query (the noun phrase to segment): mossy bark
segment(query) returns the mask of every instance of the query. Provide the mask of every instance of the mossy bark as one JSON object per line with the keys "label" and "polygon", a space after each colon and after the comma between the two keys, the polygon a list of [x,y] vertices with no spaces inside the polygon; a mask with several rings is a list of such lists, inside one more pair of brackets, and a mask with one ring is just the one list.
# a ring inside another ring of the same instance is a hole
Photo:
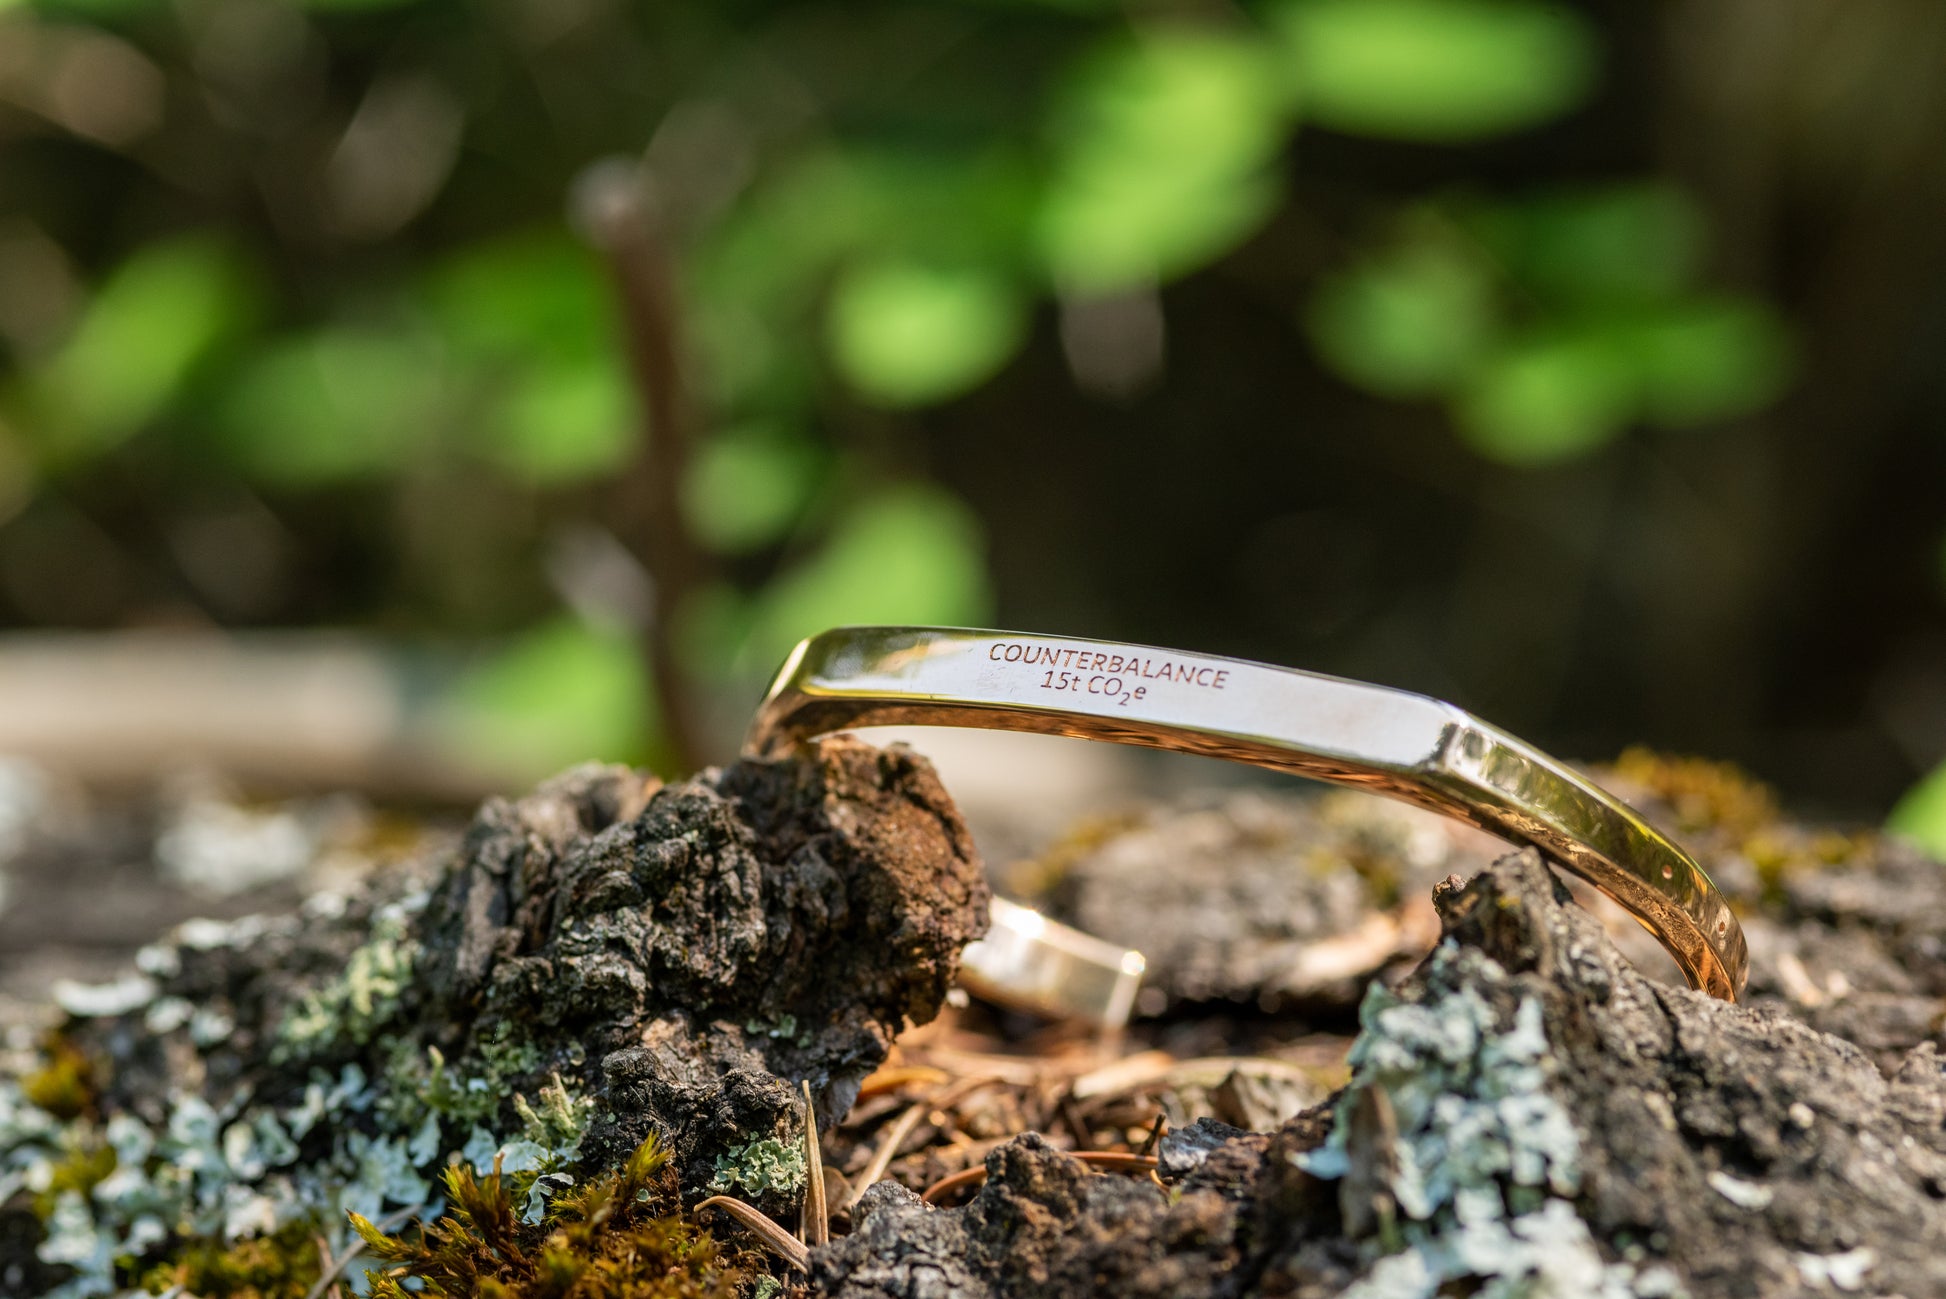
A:
{"label": "mossy bark", "polygon": [[[967,830],[923,759],[837,737],[782,761],[744,761],[668,787],[622,768],[577,768],[518,801],[489,801],[454,854],[421,878],[386,877],[353,897],[314,897],[297,915],[189,925],[139,958],[140,974],[96,992],[63,1029],[47,1075],[0,1089],[0,1201],[20,1211],[40,1197],[39,1228],[0,1230],[0,1280],[39,1289],[54,1275],[70,1294],[107,1293],[171,1252],[307,1224],[338,1252],[349,1247],[347,1213],[383,1220],[430,1210],[449,1162],[508,1173],[523,1217],[537,1220],[551,1199],[658,1137],[689,1200],[754,1145],[800,1138],[807,1081],[825,1123],[843,1114],[897,1032],[938,1012],[965,943],[985,930],[989,894]],[[790,1188],[773,1184],[759,1200],[779,1214],[791,1207]],[[62,1182],[63,1168],[100,1166],[84,1185]]]}

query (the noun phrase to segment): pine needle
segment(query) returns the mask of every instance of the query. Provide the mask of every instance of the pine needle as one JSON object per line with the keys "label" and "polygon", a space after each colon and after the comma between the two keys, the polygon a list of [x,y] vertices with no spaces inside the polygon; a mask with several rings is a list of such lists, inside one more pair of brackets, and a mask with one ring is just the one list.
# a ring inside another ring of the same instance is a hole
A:
{"label": "pine needle", "polygon": [[829,1242],[829,1213],[817,1121],[810,1083],[806,1080],[802,1083],[805,1102],[805,1152],[807,1175],[805,1195],[801,1212],[800,1235],[808,1245],[816,1246]]}
{"label": "pine needle", "polygon": [[759,1241],[787,1263],[798,1270],[808,1273],[809,1254],[806,1245],[754,1207],[726,1196],[715,1196],[700,1202],[695,1209],[715,1208],[724,1212],[758,1237]]}

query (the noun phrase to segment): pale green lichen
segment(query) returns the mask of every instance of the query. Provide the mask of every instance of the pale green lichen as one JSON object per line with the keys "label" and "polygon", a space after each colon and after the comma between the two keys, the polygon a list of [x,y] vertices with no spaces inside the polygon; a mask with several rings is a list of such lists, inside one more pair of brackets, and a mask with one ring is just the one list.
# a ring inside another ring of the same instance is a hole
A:
{"label": "pale green lichen", "polygon": [[808,1026],[801,1025],[795,1015],[784,1013],[769,1021],[747,1021],[743,1026],[747,1034],[785,1041],[802,1046],[810,1041],[812,1034]]}
{"label": "pale green lichen", "polygon": [[[441,1162],[437,1123],[408,1136],[362,1131],[350,1124],[372,1110],[372,1090],[356,1066],[347,1066],[335,1080],[317,1075],[294,1108],[216,1106],[197,1094],[177,1095],[160,1130],[120,1113],[99,1126],[85,1117],[63,1123],[23,1102],[17,1088],[0,1085],[0,1190],[54,1191],[39,1252],[44,1262],[70,1266],[73,1276],[52,1294],[62,1299],[119,1293],[119,1261],[140,1258],[171,1239],[217,1245],[272,1235],[299,1223],[337,1248],[346,1244],[345,1211],[373,1214],[426,1206],[433,1192],[425,1174]],[[60,1188],[62,1152],[92,1145],[111,1153],[105,1175],[87,1185]],[[326,1155],[300,1165],[301,1139],[323,1123],[333,1135]]]}
{"label": "pale green lichen", "polygon": [[[118,1292],[117,1260],[138,1257],[172,1237],[233,1239],[264,1233],[314,1214],[289,1173],[299,1154],[286,1122],[268,1107],[218,1109],[196,1094],[173,1096],[168,1117],[158,1131],[127,1114],[114,1115],[103,1125],[84,1115],[63,1121],[31,1105],[13,1084],[0,1084],[0,1199],[20,1188],[51,1199],[43,1215],[45,1237],[38,1252],[43,1261],[73,1268],[72,1277],[52,1293],[60,1299],[72,1299]],[[76,1151],[100,1152],[99,1175],[77,1180],[69,1171]]]}
{"label": "pale green lichen", "polygon": [[803,1189],[807,1179],[807,1169],[803,1150],[799,1146],[786,1144],[773,1138],[759,1138],[732,1148],[716,1158],[713,1176],[707,1188],[712,1194],[742,1193],[753,1197],[773,1193],[795,1195]]}
{"label": "pale green lichen", "polygon": [[385,1060],[380,1108],[398,1128],[419,1126],[429,1113],[461,1127],[495,1123],[515,1083],[539,1070],[543,1056],[533,1043],[514,1039],[510,1027],[503,1024],[497,1033],[476,1043],[463,1068],[449,1061],[437,1047],[423,1047],[404,1036],[380,1040],[378,1054]]}
{"label": "pale green lichen", "polygon": [[[223,1097],[182,1090],[165,1097],[165,1117],[151,1124],[123,1111],[101,1118],[86,1068],[55,1049],[41,1069],[21,1081],[0,1079],[0,1201],[23,1190],[33,1196],[43,1222],[42,1261],[71,1269],[55,1299],[82,1299],[121,1292],[136,1268],[175,1258],[181,1251],[218,1249],[297,1228],[335,1253],[349,1246],[348,1210],[371,1217],[428,1210],[436,1197],[431,1179],[463,1139],[490,1162],[503,1151],[528,1149],[531,1173],[523,1187],[538,1218],[549,1194],[570,1183],[566,1170],[576,1158],[590,1105],[555,1079],[522,1114],[524,1133],[499,1139],[472,1117],[495,1126],[511,1073],[537,1067],[535,1049],[493,1041],[478,1056],[485,1079],[453,1074],[433,1052],[422,1056],[428,1074],[450,1077],[451,1087],[430,1089],[435,1100],[468,1100],[466,1116],[444,1113],[421,1093],[409,1112],[379,1102],[392,1078],[375,1083],[356,1060],[313,1069],[300,1090],[267,1104],[242,1091]],[[406,934],[410,903],[379,912],[371,936],[338,979],[304,999],[288,1042],[310,1051],[357,1046],[396,1012],[413,951]],[[199,1047],[228,1030],[219,1012],[165,997],[134,1008],[156,1034],[185,1034]],[[239,924],[188,926],[177,937],[187,946],[246,941],[263,927]],[[144,966],[163,978],[180,957],[158,947],[145,953]]]}
{"label": "pale green lichen", "polygon": [[410,908],[397,904],[382,909],[374,918],[370,939],[351,954],[341,975],[300,999],[286,1014],[277,1031],[277,1042],[271,1057],[278,1063],[314,1058],[333,1050],[365,1046],[396,1016],[411,981],[419,945],[408,935]]}
{"label": "pale green lichen", "polygon": [[[124,1111],[104,1114],[92,1064],[57,1039],[15,1079],[0,1078],[0,1199],[29,1194],[43,1223],[42,1260],[70,1269],[54,1299],[120,1294],[133,1280],[202,1273],[247,1257],[261,1263],[277,1251],[246,1244],[299,1238],[337,1258],[351,1245],[349,1212],[375,1220],[432,1213],[439,1202],[438,1176],[457,1159],[489,1176],[497,1162],[527,1224],[540,1223],[554,1198],[572,1189],[594,1103],[556,1072],[535,1088],[548,1057],[506,1023],[474,1039],[455,1061],[397,1031],[418,952],[409,924],[423,896],[381,909],[340,974],[299,997],[278,1026],[277,1059],[309,1076],[277,1096],[184,1089],[162,1096],[163,1117],[151,1123]],[[152,982],[175,978],[188,951],[252,943],[283,922],[248,919],[224,924],[194,922],[141,955],[142,985],[83,991],[80,1012],[134,1014],[145,1031],[200,1053],[232,1032],[223,1005],[199,1006],[180,996],[156,996]],[[584,1059],[572,1048],[554,1062],[572,1072]],[[352,1292],[363,1293],[363,1272],[354,1265],[345,1279]]]}
{"label": "pale green lichen", "polygon": [[1580,1190],[1580,1141],[1570,1116],[1545,1086],[1551,1064],[1540,1002],[1525,996],[1505,1026],[1478,988],[1506,982],[1507,975],[1490,957],[1447,941],[1426,966],[1427,998],[1408,1003],[1375,983],[1361,1008],[1362,1032],[1348,1060],[1353,1073],[1327,1144],[1297,1159],[1313,1175],[1336,1179],[1352,1171],[1347,1141],[1365,1092],[1381,1092],[1395,1124],[1386,1186],[1401,1221],[1372,1244],[1377,1255],[1365,1275],[1345,1292],[1349,1299],[1429,1299],[1456,1280],[1475,1285],[1482,1299],[1650,1299],[1680,1292],[1671,1271],[1605,1261],[1570,1198]]}
{"label": "pale green lichen", "polygon": [[513,1105],[523,1124],[523,1135],[527,1140],[570,1157],[578,1151],[594,1105],[590,1098],[572,1096],[557,1073],[539,1092],[540,1106],[530,1105],[525,1097],[516,1095]]}

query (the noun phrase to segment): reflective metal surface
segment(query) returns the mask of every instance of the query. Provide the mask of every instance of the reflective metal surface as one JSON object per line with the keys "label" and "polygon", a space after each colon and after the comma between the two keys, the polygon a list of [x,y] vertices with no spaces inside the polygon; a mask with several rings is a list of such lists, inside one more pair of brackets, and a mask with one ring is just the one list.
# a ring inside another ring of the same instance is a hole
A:
{"label": "reflective metal surface", "polygon": [[1112,1031],[1127,1024],[1147,964],[1143,956],[1048,918],[1036,910],[996,897],[992,904],[992,925],[986,937],[967,945],[962,957],[961,982],[975,995],[1054,1017],[1083,1019]]}
{"label": "reflective metal surface", "polygon": [[745,749],[775,755],[812,736],[858,726],[921,724],[1032,731],[1202,754],[1365,789],[1431,808],[1537,849],[1618,901],[1662,941],[1694,988],[1735,1001],[1747,975],[1746,947],[1740,925],[1702,868],[1617,800],[1559,762],[1453,706],[1408,692],[1246,661],[1161,649],[1010,632],[928,628],[838,628],[802,642],[787,660],[756,716]]}

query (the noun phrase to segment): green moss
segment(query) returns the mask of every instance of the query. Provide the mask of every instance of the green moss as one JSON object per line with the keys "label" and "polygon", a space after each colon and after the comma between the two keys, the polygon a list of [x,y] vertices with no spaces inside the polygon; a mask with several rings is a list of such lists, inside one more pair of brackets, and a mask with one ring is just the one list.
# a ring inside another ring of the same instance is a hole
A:
{"label": "green moss", "polygon": [[393,1237],[355,1213],[350,1219],[372,1255],[388,1267],[373,1278],[372,1299],[411,1299],[411,1295],[464,1296],[497,1299],[731,1299],[744,1275],[722,1258],[713,1239],[677,1214],[675,1188],[660,1146],[653,1137],[638,1148],[625,1166],[556,1197],[542,1223],[525,1224],[517,1211],[515,1194],[498,1169],[482,1180],[463,1164],[448,1169],[445,1180],[448,1216]]}
{"label": "green moss", "polygon": [[1715,830],[1745,837],[1775,823],[1779,813],[1774,791],[1733,764],[1697,758],[1671,756],[1638,746],[1626,749],[1613,765],[1616,775],[1665,801],[1674,810],[1680,829],[1689,833]]}
{"label": "green moss", "polygon": [[84,1197],[116,1170],[117,1158],[114,1148],[95,1140],[77,1140],[52,1164],[51,1175],[46,1187],[34,1196],[35,1214],[45,1222],[50,1218],[63,1193],[73,1191]]}
{"label": "green moss", "polygon": [[1774,791],[1731,764],[1696,758],[1672,757],[1638,747],[1627,750],[1614,764],[1615,775],[1669,804],[1684,834],[1722,836],[1752,864],[1758,877],[1761,901],[1775,905],[1783,901],[1786,879],[1798,870],[1843,864],[1871,842],[1868,836],[1822,831],[1809,833],[1782,820]]}
{"label": "green moss", "polygon": [[67,1038],[56,1035],[51,1037],[45,1048],[46,1062],[41,1068],[21,1079],[21,1091],[25,1098],[38,1108],[63,1121],[74,1119],[92,1109],[95,1090],[92,1068],[87,1056]]}
{"label": "green moss", "polygon": [[140,1285],[151,1294],[164,1294],[173,1290],[210,1299],[304,1299],[322,1274],[317,1232],[312,1223],[290,1223],[274,1235],[249,1238],[227,1246],[209,1239],[187,1243],[171,1258],[144,1271]]}

